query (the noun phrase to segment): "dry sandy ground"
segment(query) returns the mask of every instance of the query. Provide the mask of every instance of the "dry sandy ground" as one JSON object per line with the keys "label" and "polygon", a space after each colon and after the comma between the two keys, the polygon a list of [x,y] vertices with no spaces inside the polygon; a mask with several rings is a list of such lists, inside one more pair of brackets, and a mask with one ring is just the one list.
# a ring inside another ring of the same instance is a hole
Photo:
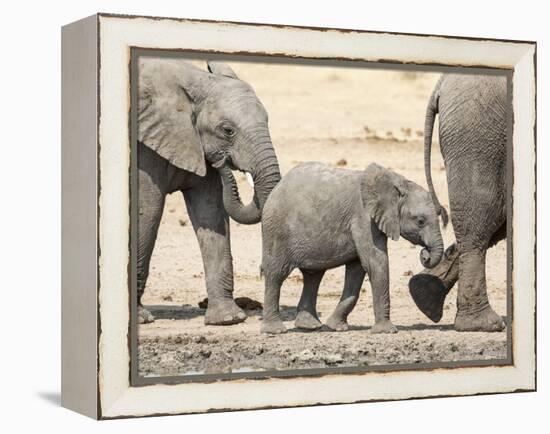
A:
{"label": "dry sandy ground", "polygon": [[[348,319],[353,328],[347,332],[302,332],[293,328],[295,310],[301,291],[301,274],[295,271],[283,286],[281,301],[288,333],[276,337],[259,334],[261,311],[251,312],[245,323],[226,327],[204,326],[204,310],[197,305],[206,295],[202,263],[196,239],[187,216],[182,195],[174,194],[168,198],[151,265],[150,275],[143,301],[158,319],[154,323],[139,326],[139,373],[146,376],[160,376],[202,372],[213,373],[268,369],[312,368],[506,358],[506,333],[456,333],[452,327],[456,310],[456,288],[449,294],[442,320],[434,325],[417,309],[408,292],[408,281],[411,275],[421,270],[419,248],[403,240],[389,242],[391,277],[391,318],[400,331],[394,335],[373,335],[368,331],[373,322],[372,300],[369,283],[365,279],[359,303]],[[233,63],[232,66],[239,76],[251,84],[269,112],[271,133],[283,174],[302,161],[319,161],[333,165],[343,159],[347,168],[362,170],[372,161],[391,168],[425,187],[422,136],[426,103],[439,74],[344,68]],[[263,302],[263,282],[258,275],[261,258],[261,225],[245,226],[231,222],[235,277],[235,297],[245,296]],[[506,244],[502,242],[488,253],[487,273],[490,302],[498,314],[506,315]],[[343,267],[326,272],[320,288],[318,307],[321,320],[328,318],[337,303],[343,286],[344,271]],[[437,192],[442,203],[448,208],[448,199],[443,162],[436,142],[432,156],[432,171]],[[250,189],[243,176],[238,173],[239,187],[245,199],[250,198]],[[444,231],[445,244],[449,245],[454,237],[451,225]]]}

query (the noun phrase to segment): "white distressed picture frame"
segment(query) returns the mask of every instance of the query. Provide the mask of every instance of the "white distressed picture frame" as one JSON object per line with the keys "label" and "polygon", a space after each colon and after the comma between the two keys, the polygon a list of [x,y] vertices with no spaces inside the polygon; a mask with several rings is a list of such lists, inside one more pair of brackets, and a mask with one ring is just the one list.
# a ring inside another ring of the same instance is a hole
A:
{"label": "white distressed picture frame", "polygon": [[[63,28],[63,241],[62,402],[64,406],[97,419],[277,407],[528,391],[536,389],[535,309],[536,305],[535,259],[536,233],[536,146],[535,141],[536,43],[373,32],[214,22],[98,14]],[[512,291],[512,365],[336,374],[312,377],[227,380],[207,383],[159,384],[132,387],[130,381],[129,324],[130,320],[129,266],[130,184],[130,47],[170,50],[261,55],[282,55],[295,58],[342,59],[403,64],[496,68],[513,70],[513,134]]]}

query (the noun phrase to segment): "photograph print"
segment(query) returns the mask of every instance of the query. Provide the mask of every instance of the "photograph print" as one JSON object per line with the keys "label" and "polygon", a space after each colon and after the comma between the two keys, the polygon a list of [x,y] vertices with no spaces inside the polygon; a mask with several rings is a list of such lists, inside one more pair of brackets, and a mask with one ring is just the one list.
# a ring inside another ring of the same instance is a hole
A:
{"label": "photograph print", "polygon": [[510,216],[508,171],[511,136],[511,74],[506,70],[383,65],[346,61],[323,61],[132,50],[131,290],[132,294],[132,382],[197,381],[220,378],[320,375],[327,373],[511,364],[509,233]]}

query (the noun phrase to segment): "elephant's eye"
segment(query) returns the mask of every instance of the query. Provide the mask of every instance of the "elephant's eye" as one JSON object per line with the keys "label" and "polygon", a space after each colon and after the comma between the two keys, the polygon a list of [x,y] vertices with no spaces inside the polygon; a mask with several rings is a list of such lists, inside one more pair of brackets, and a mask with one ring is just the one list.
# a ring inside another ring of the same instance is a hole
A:
{"label": "elephant's eye", "polygon": [[423,227],[426,223],[426,218],[423,216],[417,216],[416,219],[418,226]]}
{"label": "elephant's eye", "polygon": [[230,126],[226,125],[223,125],[221,128],[223,132],[226,137],[232,137],[234,136],[236,132],[235,129]]}

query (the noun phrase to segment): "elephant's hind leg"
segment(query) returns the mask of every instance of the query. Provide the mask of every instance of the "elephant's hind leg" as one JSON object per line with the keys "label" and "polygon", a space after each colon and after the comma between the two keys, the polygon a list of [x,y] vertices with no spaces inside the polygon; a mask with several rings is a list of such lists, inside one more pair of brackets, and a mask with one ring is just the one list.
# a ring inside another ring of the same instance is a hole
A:
{"label": "elephant's hind leg", "polygon": [[262,266],[264,270],[265,289],[264,298],[264,305],[262,318],[261,331],[262,333],[273,334],[278,334],[286,332],[286,328],[282,320],[280,313],[280,292],[282,284],[290,272],[291,271],[275,271],[270,268]]}
{"label": "elephant's hind leg", "polygon": [[295,326],[298,328],[308,330],[315,330],[323,326],[318,317],[316,306],[318,292],[320,284],[325,272],[324,270],[320,271],[301,270],[303,275],[303,288],[300,300],[298,305]]}
{"label": "elephant's hind leg", "polygon": [[345,331],[349,329],[347,318],[357,303],[362,283],[366,274],[359,260],[347,264],[346,267],[344,289],[340,301],[332,314],[327,320],[326,325],[331,329],[337,331]]}
{"label": "elephant's hind leg", "polygon": [[242,309],[237,306],[233,299],[233,275],[232,258],[230,245],[229,218],[223,206],[221,181],[213,169],[209,168],[204,180],[198,185],[183,192],[189,215],[198,240],[204,266],[206,286],[208,297],[208,305],[205,317],[205,325],[226,325],[240,323],[246,319],[246,315]]}
{"label": "elephant's hind leg", "polygon": [[[490,304],[487,292],[486,271],[486,252],[494,237],[502,237],[506,219],[503,194],[494,194],[495,190],[499,184],[490,177],[486,176],[482,185],[481,181],[476,187],[469,185],[466,191],[473,192],[465,198],[456,194],[451,197],[451,210],[453,226],[455,232],[459,254],[459,264],[457,306],[457,313],[455,319],[455,329],[461,331],[477,331],[492,332],[501,331],[505,328],[505,324],[501,317],[494,311]],[[449,183],[449,190],[450,194],[459,188],[453,183]]]}
{"label": "elephant's hind leg", "polygon": [[487,292],[485,271],[486,267],[486,249],[473,249],[468,251],[460,253],[459,262],[459,272],[460,274],[458,282],[459,286],[457,302],[457,314],[455,320],[455,329],[461,331],[484,331],[488,332],[501,331],[505,328],[505,324],[501,317],[493,311],[489,303]]}

